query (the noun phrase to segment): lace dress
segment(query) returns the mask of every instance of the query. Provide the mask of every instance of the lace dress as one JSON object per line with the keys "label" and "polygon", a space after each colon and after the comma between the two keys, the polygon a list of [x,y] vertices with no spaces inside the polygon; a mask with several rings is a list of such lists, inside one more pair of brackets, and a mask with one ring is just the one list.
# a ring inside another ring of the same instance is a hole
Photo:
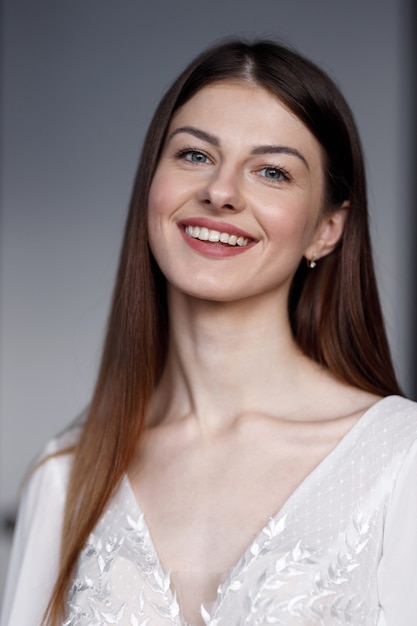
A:
{"label": "lace dress", "polygon": [[[212,604],[201,608],[202,621],[208,626],[257,626],[271,624],[290,626],[342,625],[365,626],[415,626],[417,622],[417,405],[400,397],[387,397],[369,409],[335,448],[300,485],[277,514],[270,520],[224,579]],[[81,553],[69,594],[65,626],[99,626],[113,624],[124,626],[185,626],[169,573],[162,570],[148,527],[126,476]],[[70,458],[60,457],[49,461],[36,472],[23,501],[7,593],[3,626],[34,626],[38,624],[56,571],[60,519]],[[50,448],[63,444],[55,441]]]}

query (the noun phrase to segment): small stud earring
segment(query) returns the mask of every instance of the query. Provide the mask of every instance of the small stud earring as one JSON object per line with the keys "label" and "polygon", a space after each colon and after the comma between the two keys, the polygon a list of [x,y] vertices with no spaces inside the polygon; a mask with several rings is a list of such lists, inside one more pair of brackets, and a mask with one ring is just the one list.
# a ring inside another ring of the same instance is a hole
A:
{"label": "small stud earring", "polygon": [[314,252],[312,256],[312,257],[308,262],[308,266],[310,269],[314,269],[316,267],[317,263],[315,259],[316,259]]}

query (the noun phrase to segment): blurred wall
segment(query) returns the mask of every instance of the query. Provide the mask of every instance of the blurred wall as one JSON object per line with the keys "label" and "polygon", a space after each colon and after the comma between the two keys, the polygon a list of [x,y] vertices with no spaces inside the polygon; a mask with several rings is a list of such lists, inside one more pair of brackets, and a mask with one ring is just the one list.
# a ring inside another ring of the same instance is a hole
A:
{"label": "blurred wall", "polygon": [[413,398],[417,400],[417,325],[415,321],[417,317],[417,247],[415,243],[417,232],[417,178],[415,174],[417,162],[417,118],[416,113],[417,105],[417,4],[414,0],[409,0],[408,21],[409,27],[407,41],[407,57],[410,63],[409,80],[406,96],[407,109],[405,115],[407,131],[407,153],[411,152],[407,169],[407,179],[408,209],[410,216],[406,223],[410,226],[410,235],[408,245],[410,264],[409,279],[408,284],[411,297],[411,306],[409,312],[409,326],[408,331],[410,339],[409,349],[410,357],[409,367],[411,382],[410,388]]}
{"label": "blurred wall", "polygon": [[[403,386],[411,393],[409,266],[411,255],[410,214],[410,169],[406,166],[409,131],[407,102],[410,78],[406,0],[298,0],[257,3],[252,0],[202,2],[155,0],[146,4],[138,0],[37,0],[4,0],[2,6],[2,172],[0,261],[0,430],[0,515],[13,510],[23,475],[45,441],[69,422],[88,402],[94,381],[130,189],[144,133],[156,103],[171,80],[198,51],[218,38],[234,34],[248,37],[263,36],[278,38],[295,46],[334,76],[354,109],[362,136],[368,166],[372,229],[380,287],[393,354]],[[3,536],[1,542],[3,574],[8,548]]]}

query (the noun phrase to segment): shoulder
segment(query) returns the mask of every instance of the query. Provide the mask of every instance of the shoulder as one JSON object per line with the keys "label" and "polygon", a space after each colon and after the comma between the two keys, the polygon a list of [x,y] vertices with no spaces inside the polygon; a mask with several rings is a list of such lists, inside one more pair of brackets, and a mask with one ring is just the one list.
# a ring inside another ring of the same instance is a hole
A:
{"label": "shoulder", "polygon": [[31,490],[38,484],[43,482],[48,479],[52,480],[60,478],[62,483],[66,483],[72,463],[73,453],[79,439],[82,429],[85,416],[81,415],[62,431],[48,441],[38,456],[30,472],[25,485],[24,493]]}
{"label": "shoulder", "polygon": [[417,612],[417,480],[417,403],[406,399],[393,397],[382,405],[382,417],[387,439],[394,458],[398,459],[394,480],[390,486],[385,515],[383,547],[382,556],[378,570],[378,582],[380,601],[387,624],[414,625]]}
{"label": "shoulder", "polygon": [[395,414],[412,415],[417,416],[417,402],[409,399],[403,396],[397,395],[390,395],[382,398],[375,404],[375,409],[382,414]]}
{"label": "shoulder", "polygon": [[396,515],[401,509],[405,510],[403,506],[403,498],[409,499],[417,514],[417,403],[400,396],[388,396],[380,401],[373,407],[368,424],[369,440],[373,445],[369,445],[369,454],[379,456],[383,460],[380,477],[384,476],[384,468],[390,470],[392,479],[389,484],[388,512],[394,510]]}
{"label": "shoulder", "polygon": [[48,441],[41,452],[38,458],[38,463],[42,463],[54,455],[58,455],[66,452],[67,451],[70,453],[77,443],[79,439],[85,420],[85,413],[83,412],[63,430]]}
{"label": "shoulder", "polygon": [[369,480],[374,486],[378,485],[383,490],[388,501],[398,485],[399,477],[403,476],[406,466],[417,479],[415,466],[417,462],[417,403],[400,396],[387,396],[374,403],[362,416],[352,430],[352,435],[348,440],[352,454],[355,459],[359,472],[365,472]]}
{"label": "shoulder", "polygon": [[24,484],[19,514],[20,514],[23,534],[37,516],[41,519],[47,510],[53,506],[55,511],[62,510],[65,502],[66,492],[72,461],[74,448],[79,438],[84,418],[80,416],[63,431],[49,440],[39,455],[28,475]]}
{"label": "shoulder", "polygon": [[387,396],[376,403],[367,413],[369,418],[367,421],[368,430],[376,432],[385,438],[390,441],[390,445],[399,449],[406,449],[412,445],[417,439],[417,403],[402,396]]}
{"label": "shoulder", "polygon": [[417,465],[417,403],[406,398],[398,396],[389,396],[381,401],[376,408],[376,425],[382,432],[384,440],[394,456],[396,455],[402,458],[401,466]]}
{"label": "shoulder", "polygon": [[11,555],[4,598],[2,619],[10,626],[40,623],[55,580],[58,569],[62,526],[68,480],[72,461],[72,451],[78,440],[83,422],[82,418],[72,423],[67,429],[49,441],[26,479],[22,495]]}

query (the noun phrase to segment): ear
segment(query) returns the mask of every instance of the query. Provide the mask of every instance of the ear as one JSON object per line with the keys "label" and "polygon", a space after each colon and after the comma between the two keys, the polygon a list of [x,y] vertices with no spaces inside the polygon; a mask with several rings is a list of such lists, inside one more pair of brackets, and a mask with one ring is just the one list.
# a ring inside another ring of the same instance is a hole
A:
{"label": "ear", "polygon": [[335,248],[341,239],[343,234],[349,204],[346,200],[339,209],[323,215],[313,237],[312,242],[306,250],[304,256],[309,261],[315,261],[331,253]]}

